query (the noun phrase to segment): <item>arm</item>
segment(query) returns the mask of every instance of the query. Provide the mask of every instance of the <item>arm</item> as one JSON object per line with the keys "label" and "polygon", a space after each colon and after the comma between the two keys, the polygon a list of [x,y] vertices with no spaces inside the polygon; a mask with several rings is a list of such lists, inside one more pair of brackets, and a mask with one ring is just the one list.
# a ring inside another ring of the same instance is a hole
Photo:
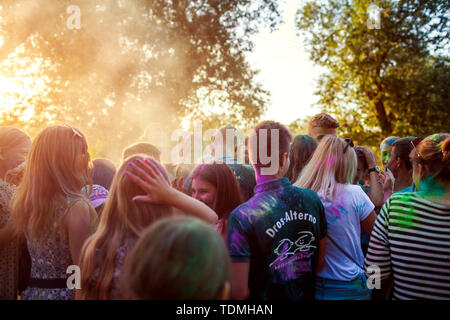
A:
{"label": "arm", "polygon": [[318,257],[317,262],[316,273],[321,271],[324,266],[325,262],[326,247],[327,243],[326,237],[324,237],[324,238],[320,240]]}
{"label": "arm", "polygon": [[188,214],[201,219],[211,224],[217,223],[218,218],[216,213],[204,203],[197,200],[172,187],[155,165],[150,161],[146,159],[145,161],[139,161],[136,163],[130,163],[130,168],[125,174],[135,183],[146,192],[146,195],[135,196],[132,201],[138,201],[157,204],[164,204],[172,206]]}
{"label": "arm", "polygon": [[361,220],[361,225],[365,233],[369,236],[371,235],[374,224],[377,218],[377,213],[376,215],[375,211],[372,211],[367,218],[362,221]]}
{"label": "arm", "polygon": [[[381,207],[384,203],[384,199],[383,184],[380,183],[378,175],[379,175],[377,171],[373,171],[369,173],[370,183],[370,188],[369,197],[373,204],[377,207]],[[377,167],[377,161],[375,156],[373,152],[368,148],[359,146],[358,149],[364,154],[368,168],[369,169]]]}
{"label": "arm", "polygon": [[384,192],[383,185],[379,182],[378,173],[379,172],[373,171],[370,174],[370,188],[369,197],[375,206],[376,207],[381,207],[384,203]]}
{"label": "arm", "polygon": [[69,247],[71,252],[72,260],[74,264],[78,265],[82,247],[87,239],[91,234],[91,217],[89,205],[83,201],[77,201],[70,209],[65,219],[66,225],[68,231]]}
{"label": "arm", "polygon": [[206,204],[191,197],[182,192],[172,188],[170,188],[166,196],[170,197],[170,205],[175,207],[180,210],[190,215],[194,216],[203,220],[211,224],[216,224],[218,220],[217,214],[210,208]]}
{"label": "arm", "polygon": [[232,262],[232,300],[247,300],[250,295],[250,291],[248,285],[248,280],[250,263],[246,262]]}

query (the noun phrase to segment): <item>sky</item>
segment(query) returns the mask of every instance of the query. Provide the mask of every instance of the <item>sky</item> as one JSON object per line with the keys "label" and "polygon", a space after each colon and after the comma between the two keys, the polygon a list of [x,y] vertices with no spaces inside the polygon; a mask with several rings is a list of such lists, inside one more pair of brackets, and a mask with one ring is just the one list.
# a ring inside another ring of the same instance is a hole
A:
{"label": "sky", "polygon": [[279,26],[277,31],[271,33],[269,29],[262,29],[253,39],[255,46],[254,51],[247,55],[250,64],[261,71],[256,80],[262,83],[265,89],[271,92],[271,102],[266,113],[262,116],[262,120],[267,119],[278,121],[286,125],[297,119],[321,112],[318,108],[312,105],[319,99],[314,94],[321,69],[310,60],[301,37],[296,35],[297,31],[295,25],[295,13],[300,7],[301,0],[283,0],[279,4],[284,23]]}

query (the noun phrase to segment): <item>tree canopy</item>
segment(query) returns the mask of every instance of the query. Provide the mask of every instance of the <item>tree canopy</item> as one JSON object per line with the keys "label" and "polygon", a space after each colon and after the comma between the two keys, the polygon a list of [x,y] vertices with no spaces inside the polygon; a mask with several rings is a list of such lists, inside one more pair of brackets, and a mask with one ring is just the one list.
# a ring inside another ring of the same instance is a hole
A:
{"label": "tree canopy", "polygon": [[[353,137],[356,142],[373,146],[378,145],[383,138],[390,135],[407,136],[418,136],[431,134],[437,132],[450,132],[450,103],[449,96],[450,72],[449,57],[450,41],[449,32],[450,2],[443,0],[430,1],[426,0],[305,0],[296,17],[298,30],[305,36],[306,44],[313,61],[327,70],[320,78],[318,92],[320,98],[319,103],[325,111],[336,116],[341,124],[341,134]],[[374,24],[375,17],[370,13],[370,5],[377,5],[379,14],[379,25]]]}
{"label": "tree canopy", "polygon": [[[7,79],[34,79],[32,85],[22,84],[26,90],[17,93],[17,105],[3,108],[0,120],[1,125],[16,125],[33,134],[51,122],[69,122],[87,133],[96,155],[117,157],[122,147],[146,135],[151,140],[157,140],[179,126],[181,117],[204,120],[204,126],[236,125],[245,128],[254,124],[265,109],[270,95],[254,78],[257,71],[251,68],[245,58],[245,53],[253,49],[251,37],[263,22],[274,28],[280,20],[277,3],[269,0],[248,1],[244,0],[159,0],[145,1],[101,0],[63,1],[39,0],[29,1],[4,0],[0,7],[0,75]],[[68,20],[75,13],[67,8],[74,5],[80,8],[80,28],[69,28]],[[223,114],[216,116],[209,114],[211,107],[222,108]],[[12,101],[1,96],[3,106]]]}

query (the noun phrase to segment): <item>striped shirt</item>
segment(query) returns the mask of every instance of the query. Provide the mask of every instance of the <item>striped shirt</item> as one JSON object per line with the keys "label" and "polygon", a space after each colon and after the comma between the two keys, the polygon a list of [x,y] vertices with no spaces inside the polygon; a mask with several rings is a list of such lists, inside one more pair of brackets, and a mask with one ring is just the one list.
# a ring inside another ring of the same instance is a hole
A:
{"label": "striped shirt", "polygon": [[386,279],[392,275],[394,280],[393,293],[393,299],[450,299],[450,206],[426,200],[416,193],[409,192],[401,194],[392,195],[388,201],[382,208],[373,228],[365,263],[366,272],[368,276],[373,275],[373,271],[368,273],[368,267],[372,265],[379,266],[381,273],[381,279]]}

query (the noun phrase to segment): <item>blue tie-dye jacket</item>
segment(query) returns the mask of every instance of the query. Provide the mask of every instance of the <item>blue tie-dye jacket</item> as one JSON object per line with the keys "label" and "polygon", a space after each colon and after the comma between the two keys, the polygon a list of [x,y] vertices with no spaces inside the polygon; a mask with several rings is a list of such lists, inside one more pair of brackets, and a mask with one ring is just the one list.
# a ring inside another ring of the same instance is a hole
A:
{"label": "blue tie-dye jacket", "polygon": [[318,253],[320,239],[326,236],[326,221],[324,213],[324,208],[320,199],[314,191],[293,186],[287,178],[281,178],[255,185],[253,198],[238,207],[231,213],[229,221],[228,246],[232,262],[250,262],[249,281],[250,294],[252,299],[314,299],[314,276]]}

